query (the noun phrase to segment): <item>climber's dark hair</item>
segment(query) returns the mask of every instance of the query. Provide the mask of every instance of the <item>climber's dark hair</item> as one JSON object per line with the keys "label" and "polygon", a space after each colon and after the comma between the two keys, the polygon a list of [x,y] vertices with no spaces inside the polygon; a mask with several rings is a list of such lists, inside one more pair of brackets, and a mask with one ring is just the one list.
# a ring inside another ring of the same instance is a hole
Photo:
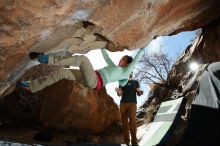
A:
{"label": "climber's dark hair", "polygon": [[125,56],[127,59],[127,63],[130,64],[133,60],[134,59],[130,56],[126,55]]}

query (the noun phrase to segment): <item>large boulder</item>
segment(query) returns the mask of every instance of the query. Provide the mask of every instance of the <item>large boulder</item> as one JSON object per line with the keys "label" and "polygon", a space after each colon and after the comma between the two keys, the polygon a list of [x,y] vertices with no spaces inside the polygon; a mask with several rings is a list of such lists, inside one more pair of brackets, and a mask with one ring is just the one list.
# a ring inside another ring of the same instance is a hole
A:
{"label": "large boulder", "polygon": [[43,126],[49,128],[65,130],[72,130],[79,131],[85,133],[97,133],[101,132],[111,125],[116,125],[120,123],[120,116],[118,107],[111,97],[106,94],[105,88],[100,91],[92,90],[79,83],[75,83],[71,81],[63,80],[52,85],[46,88],[43,92],[43,103],[42,108],[40,114],[40,120]]}
{"label": "large boulder", "polygon": [[[25,121],[33,121],[40,122],[45,128],[61,130],[73,131],[77,131],[80,133],[99,133],[103,131],[112,126],[116,126],[120,125],[120,118],[119,109],[117,105],[114,101],[106,92],[105,88],[99,91],[90,89],[83,85],[84,81],[81,72],[78,70],[72,70],[77,79],[76,81],[64,80],[59,81],[47,87],[40,91],[32,94],[16,87],[15,91],[5,97],[1,103],[0,101],[0,115],[4,117],[3,125],[7,124],[14,125],[24,125]],[[60,68],[56,66],[50,66],[45,64],[41,64],[34,67],[27,71],[21,79],[22,80],[29,80],[38,78],[44,76],[46,76]]]}

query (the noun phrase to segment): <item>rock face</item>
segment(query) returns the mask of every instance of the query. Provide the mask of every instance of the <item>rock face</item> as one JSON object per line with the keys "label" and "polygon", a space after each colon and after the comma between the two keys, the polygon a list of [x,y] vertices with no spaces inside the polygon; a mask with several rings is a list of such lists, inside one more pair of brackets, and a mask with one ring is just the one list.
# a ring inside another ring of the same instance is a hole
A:
{"label": "rock face", "polygon": [[[188,47],[185,51],[177,60],[173,66],[169,74],[169,81],[171,85],[172,85],[170,89],[164,90],[160,87],[153,88],[147,102],[141,106],[142,109],[138,112],[139,118],[139,123],[147,122],[152,121],[154,117],[161,102],[174,98],[178,98],[180,96],[184,96],[187,100],[185,108],[185,112],[181,113],[182,114],[182,118],[177,125],[175,130],[172,136],[167,145],[168,146],[175,146],[180,140],[185,128],[187,127],[187,121],[190,117],[191,107],[192,101],[196,94],[196,90],[201,76],[204,71],[209,63],[215,62],[220,60],[220,36],[220,21],[218,20],[211,23],[203,28],[201,34],[197,38],[192,45]],[[189,68],[189,64],[194,61],[200,64],[198,71],[191,71]]]}
{"label": "rock face", "polygon": [[44,99],[42,108],[40,114],[40,120],[42,124],[46,127],[55,129],[70,130],[74,130],[79,131],[85,133],[98,133],[104,130],[112,124],[118,124],[120,121],[119,109],[111,97],[107,95],[104,89],[98,92],[94,90],[90,90],[86,87],[81,84],[75,84],[71,81],[67,81],[63,80],[45,89],[45,93],[43,90],[43,95]]}
{"label": "rock face", "polygon": [[180,82],[183,78],[183,76],[187,74],[188,71],[190,71],[189,66],[190,62],[196,62],[199,64],[203,64],[215,62],[220,60],[220,20],[217,20],[204,27],[202,30],[202,34],[198,36],[198,37],[191,46],[188,47],[185,51],[179,58],[173,66],[169,74],[170,83],[171,83],[173,87],[177,88],[177,87],[180,83]]}
{"label": "rock face", "polygon": [[[203,31],[194,44],[187,49],[185,53],[175,64],[169,76],[170,81],[173,85],[173,89],[164,89],[158,88],[158,99],[151,103],[145,105],[152,105],[148,113],[143,112],[142,115],[150,114],[149,122],[152,120],[159,103],[164,99],[168,100],[169,97],[176,97],[177,91],[180,84],[184,92],[190,100],[197,85],[192,83],[197,81],[200,74],[193,75],[189,74],[186,76],[188,70],[187,66],[191,59],[199,60],[202,63],[209,63],[218,60],[220,56],[219,52],[219,32],[220,1],[216,0],[188,0],[187,2],[180,0],[102,0],[64,0],[42,0],[38,1],[22,0],[0,0],[0,87],[6,85],[1,83],[4,81],[14,82],[19,78],[30,68],[35,65],[28,57],[28,53],[32,51],[38,51],[48,53],[52,53],[58,51],[71,51],[74,53],[83,53],[93,49],[105,46],[112,51],[122,50],[124,48],[133,49],[146,46],[152,39],[162,35],[171,35],[183,31],[203,28]],[[104,130],[113,124],[117,124],[120,121],[118,107],[104,90],[97,92],[93,90],[89,90],[81,84],[74,83],[71,81],[64,80],[44,89],[40,95],[43,100],[38,117],[36,116],[39,108],[37,103],[33,105],[38,107],[33,112],[34,116],[29,116],[30,119],[37,118],[46,128],[60,129],[64,130],[69,129],[86,133],[98,133]],[[50,73],[52,70],[43,69],[40,76],[37,71],[26,76],[32,79]],[[8,110],[10,116],[10,102]],[[21,114],[27,110],[22,109]],[[21,109],[19,107],[12,110]],[[12,104],[17,105],[18,103]]]}
{"label": "rock face", "polygon": [[[185,30],[191,30],[202,27],[220,16],[220,11],[218,8],[220,1],[214,0],[190,0],[186,2],[179,0],[161,0],[157,1],[149,0],[98,0],[100,1],[94,0],[75,1],[69,0],[46,0],[42,1],[14,0],[7,1],[1,0],[0,3],[0,41],[0,79],[5,81],[13,78],[13,73],[20,70],[26,66],[29,61],[27,56],[28,52],[40,50],[44,52],[47,52],[57,46],[65,40],[72,38],[71,34],[76,32],[72,27],[75,23],[81,21],[88,21],[94,23],[96,27],[101,29],[103,33],[97,32],[113,43],[116,49],[109,47],[110,50],[119,50],[126,47],[130,49],[133,49],[146,46],[148,42],[157,36],[173,34]],[[46,41],[48,43],[48,47],[41,49],[34,47]],[[89,50],[76,49],[72,52],[85,52]],[[65,50],[64,48],[60,48],[61,50]]]}

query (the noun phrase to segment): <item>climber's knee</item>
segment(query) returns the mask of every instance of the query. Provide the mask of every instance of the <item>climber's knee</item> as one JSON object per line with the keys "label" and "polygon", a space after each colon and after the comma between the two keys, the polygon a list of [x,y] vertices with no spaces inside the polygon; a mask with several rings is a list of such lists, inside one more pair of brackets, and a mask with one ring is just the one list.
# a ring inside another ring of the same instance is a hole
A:
{"label": "climber's knee", "polygon": [[82,62],[89,62],[89,60],[87,56],[83,55],[81,57],[80,55]]}
{"label": "climber's knee", "polygon": [[57,70],[57,75],[60,80],[64,79],[71,80],[75,80],[75,77],[73,73],[68,69],[65,69],[61,68]]}

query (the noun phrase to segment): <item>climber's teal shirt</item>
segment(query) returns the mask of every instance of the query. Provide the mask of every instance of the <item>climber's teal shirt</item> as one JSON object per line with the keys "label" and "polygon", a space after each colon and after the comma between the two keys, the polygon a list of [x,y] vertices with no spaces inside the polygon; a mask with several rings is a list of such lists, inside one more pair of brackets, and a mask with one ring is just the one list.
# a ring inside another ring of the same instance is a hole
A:
{"label": "climber's teal shirt", "polygon": [[132,72],[135,66],[139,61],[144,53],[144,48],[140,49],[138,53],[135,57],[133,61],[126,67],[120,67],[115,65],[110,58],[107,53],[105,49],[101,49],[102,53],[103,56],[107,64],[107,66],[103,68],[98,70],[98,71],[100,74],[102,79],[103,85],[104,86],[108,83],[112,82],[119,81],[119,85],[124,86],[125,86],[128,81],[130,73]]}

